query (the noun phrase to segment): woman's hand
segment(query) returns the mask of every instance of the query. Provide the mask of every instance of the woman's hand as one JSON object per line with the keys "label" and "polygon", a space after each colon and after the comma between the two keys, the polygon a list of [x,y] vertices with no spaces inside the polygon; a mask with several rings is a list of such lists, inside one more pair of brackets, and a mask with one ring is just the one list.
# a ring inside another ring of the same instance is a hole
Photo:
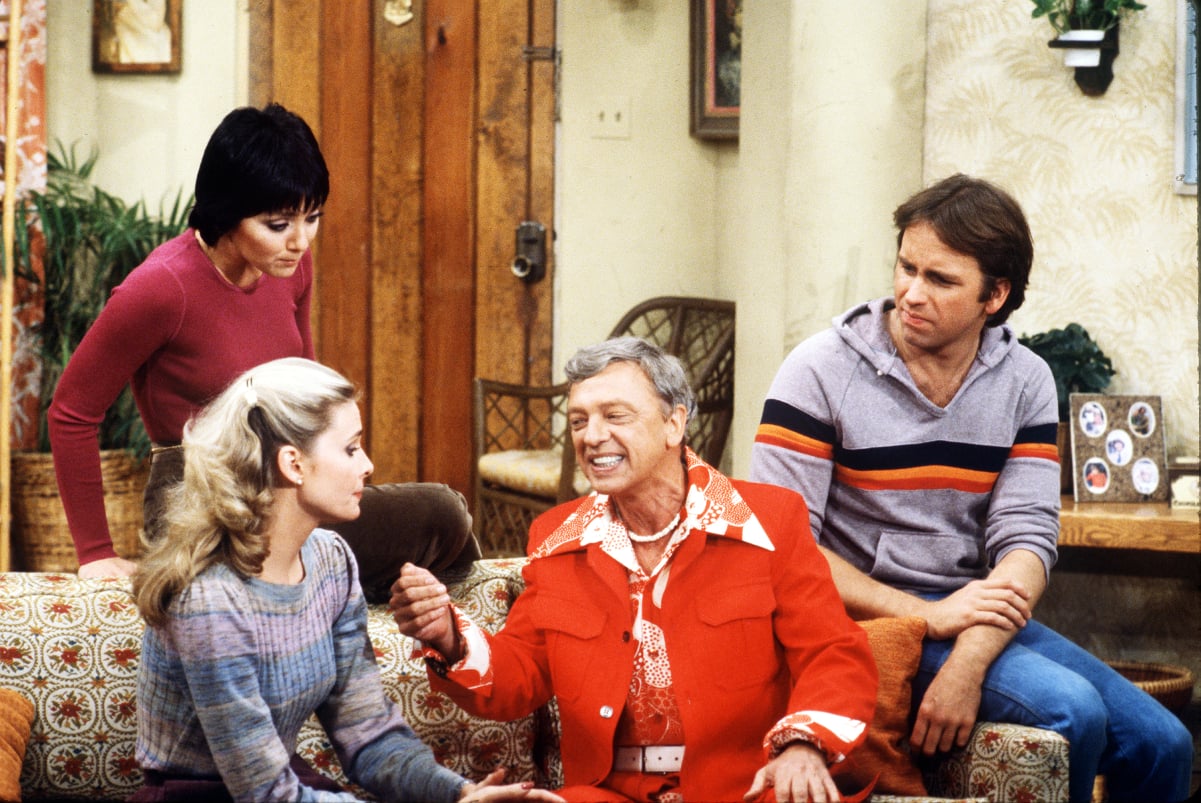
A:
{"label": "woman's hand", "polygon": [[478,784],[469,783],[464,786],[460,798],[461,803],[479,803],[483,801],[508,801],[512,800],[535,801],[543,801],[543,803],[567,803],[563,798],[549,791],[535,789],[532,782],[499,785],[506,772],[503,767],[493,771]]}
{"label": "woman's hand", "polygon": [[80,579],[95,579],[115,577],[125,577],[132,576],[137,568],[137,563],[117,556],[88,562],[80,566],[77,573]]}
{"label": "woman's hand", "polygon": [[392,584],[389,608],[402,634],[418,640],[439,651],[450,665],[459,661],[457,632],[450,606],[451,602],[447,589],[427,570],[406,562],[402,568],[399,578]]}

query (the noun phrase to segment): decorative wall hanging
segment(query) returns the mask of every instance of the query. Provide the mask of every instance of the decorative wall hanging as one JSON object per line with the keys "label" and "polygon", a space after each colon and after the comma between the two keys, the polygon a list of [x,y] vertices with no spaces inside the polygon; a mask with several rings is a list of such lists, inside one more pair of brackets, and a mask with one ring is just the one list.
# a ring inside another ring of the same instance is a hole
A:
{"label": "decorative wall hanging", "polygon": [[1070,395],[1074,490],[1076,502],[1126,502],[1167,501],[1169,485],[1160,397],[1074,393]]}
{"label": "decorative wall hanging", "polygon": [[702,139],[737,139],[739,130],[742,8],[742,0],[691,0],[691,52],[690,131],[693,136]]}
{"label": "decorative wall hanging", "polygon": [[93,0],[93,71],[99,73],[178,73],[181,68],[181,36],[182,0]]}

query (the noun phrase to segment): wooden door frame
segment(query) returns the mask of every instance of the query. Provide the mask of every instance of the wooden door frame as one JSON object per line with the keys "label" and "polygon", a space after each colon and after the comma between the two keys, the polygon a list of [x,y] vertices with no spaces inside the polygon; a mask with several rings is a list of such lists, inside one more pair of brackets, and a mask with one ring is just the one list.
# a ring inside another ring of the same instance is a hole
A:
{"label": "wooden door frame", "polygon": [[[423,199],[422,356],[420,477],[447,483],[465,494],[471,488],[471,383],[475,373],[475,316],[464,313],[475,308],[475,148],[463,146],[475,142],[478,30],[475,0],[428,0],[425,10],[426,48],[424,126],[426,132],[437,131],[438,137],[428,137],[423,151]],[[445,387],[464,389],[462,393],[445,394]]]}

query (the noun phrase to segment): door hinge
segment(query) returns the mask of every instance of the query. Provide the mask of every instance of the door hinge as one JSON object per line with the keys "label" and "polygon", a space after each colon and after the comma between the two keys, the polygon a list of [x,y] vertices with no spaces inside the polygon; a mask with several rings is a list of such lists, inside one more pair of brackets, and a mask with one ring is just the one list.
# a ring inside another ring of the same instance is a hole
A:
{"label": "door hinge", "polygon": [[542,61],[551,61],[553,66],[552,86],[554,103],[554,121],[559,122],[561,118],[560,113],[561,108],[560,81],[561,53],[555,46],[542,46],[524,45],[522,49],[522,57],[525,62]]}
{"label": "door hinge", "polygon": [[542,60],[557,61],[557,50],[553,47],[527,45],[522,47],[522,58],[528,61],[537,60]]}

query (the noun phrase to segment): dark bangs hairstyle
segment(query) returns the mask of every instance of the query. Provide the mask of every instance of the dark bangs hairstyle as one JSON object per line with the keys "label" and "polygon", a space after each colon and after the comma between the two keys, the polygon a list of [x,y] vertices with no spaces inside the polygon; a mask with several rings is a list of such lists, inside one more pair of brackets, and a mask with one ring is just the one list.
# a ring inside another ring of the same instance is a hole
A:
{"label": "dark bangs hairstyle", "polygon": [[216,128],[206,147],[197,173],[194,205],[187,221],[211,247],[220,237],[236,228],[242,220],[266,212],[311,212],[323,206],[329,194],[328,169],[315,137],[305,120],[278,104],[270,104],[262,109],[243,107],[231,111]]}
{"label": "dark bangs hairstyle", "polygon": [[975,259],[986,277],[979,301],[987,300],[1000,279],[1007,280],[1010,286],[1009,295],[1002,307],[986,320],[989,326],[1000,325],[1023,304],[1033,258],[1033,243],[1027,222],[1019,204],[1009,194],[987,181],[962,174],[955,174],[919,192],[903,203],[894,212],[898,249],[907,228],[921,222],[929,223],[945,246]]}

